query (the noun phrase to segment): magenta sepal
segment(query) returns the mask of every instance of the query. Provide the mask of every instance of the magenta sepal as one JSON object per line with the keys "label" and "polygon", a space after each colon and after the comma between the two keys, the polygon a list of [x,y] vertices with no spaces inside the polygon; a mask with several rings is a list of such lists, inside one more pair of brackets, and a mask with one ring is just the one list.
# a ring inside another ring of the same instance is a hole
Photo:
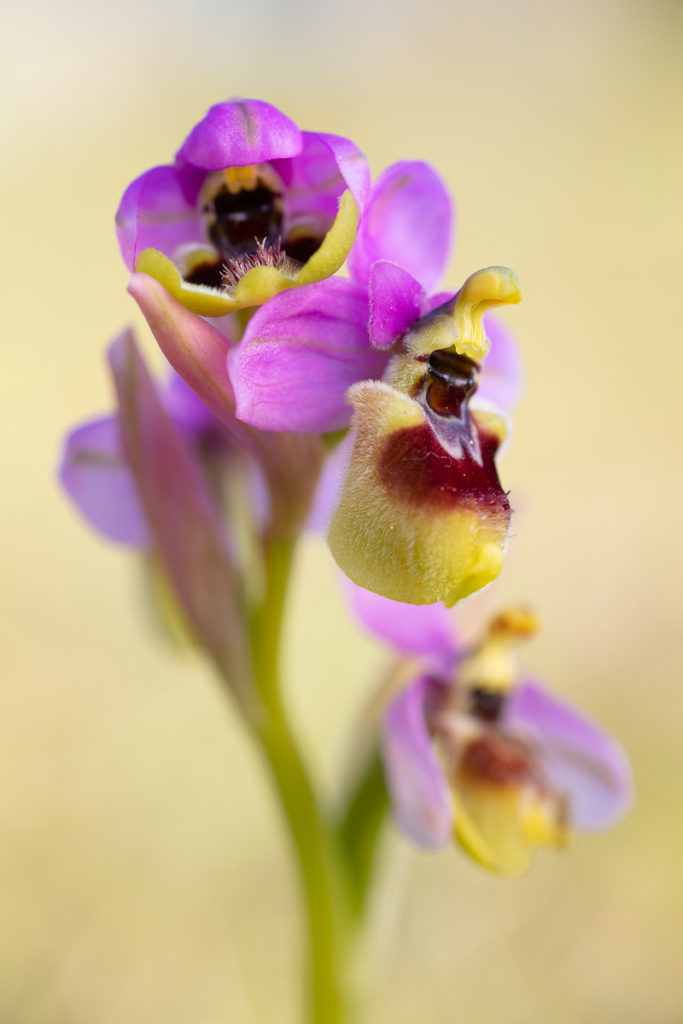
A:
{"label": "magenta sepal", "polygon": [[194,207],[188,203],[181,188],[175,168],[171,166],[158,166],[147,171],[132,181],[124,193],[116,215],[116,232],[122,256],[128,269],[133,272],[139,253],[150,246],[170,255],[182,245],[192,244],[199,245],[205,241]]}
{"label": "magenta sepal", "polygon": [[234,416],[235,400],[226,365],[226,357],[231,343],[215,326],[188,310],[168,293],[156,280],[145,274],[135,273],[129,283],[128,290],[140,307],[162,351],[175,370],[230,433],[241,432]]}
{"label": "magenta sepal", "polygon": [[422,847],[436,849],[448,845],[452,838],[453,818],[453,803],[447,780],[434,748],[425,718],[425,705],[432,683],[428,677],[419,677],[394,699],[386,714],[382,745],[385,774],[397,826]]}
{"label": "magenta sepal", "polygon": [[512,734],[525,737],[537,747],[549,779],[560,790],[570,795],[569,818],[571,826],[581,830],[607,829],[625,814],[633,800],[633,779],[628,759],[617,741],[577,709],[531,681],[525,681],[512,690],[505,710],[503,724]]}
{"label": "magenta sepal", "polygon": [[321,282],[279,294],[258,310],[250,320],[241,343],[229,354],[228,367],[236,398],[236,413],[239,419],[264,431],[298,431],[315,433],[333,431],[347,426],[352,412],[345,400],[347,389],[358,379],[380,377],[386,367],[387,355],[371,347],[367,332],[367,298],[363,288],[349,280],[331,278]]}
{"label": "magenta sepal", "polygon": [[401,161],[389,167],[380,175],[375,183],[364,211],[356,240],[349,256],[349,267],[352,277],[362,282],[368,281],[373,263],[383,260],[398,264],[428,292],[435,288],[447,264],[452,239],[454,218],[452,204],[444,183],[429,164],[417,161]]}
{"label": "magenta sepal", "polygon": [[403,268],[387,260],[377,260],[370,269],[368,283],[369,313],[368,329],[372,345],[379,349],[390,349],[399,337],[404,334],[425,311],[426,293],[417,280]]}
{"label": "magenta sepal", "polygon": [[217,171],[227,167],[257,164],[278,158],[293,157],[302,150],[302,132],[289,117],[267,102],[253,99],[234,99],[215,104],[191,131],[178,151],[176,160],[207,171]]}
{"label": "magenta sepal", "polygon": [[91,526],[108,539],[117,543],[146,550],[150,542],[149,531],[133,477],[123,454],[117,418],[113,415],[105,415],[81,424],[67,435],[58,472],[63,488],[80,513]]}
{"label": "magenta sepal", "polygon": [[441,667],[450,667],[458,653],[459,647],[454,616],[442,602],[428,605],[416,605],[395,601],[361,587],[344,577],[346,594],[355,616],[369,632],[403,654],[431,659]]}

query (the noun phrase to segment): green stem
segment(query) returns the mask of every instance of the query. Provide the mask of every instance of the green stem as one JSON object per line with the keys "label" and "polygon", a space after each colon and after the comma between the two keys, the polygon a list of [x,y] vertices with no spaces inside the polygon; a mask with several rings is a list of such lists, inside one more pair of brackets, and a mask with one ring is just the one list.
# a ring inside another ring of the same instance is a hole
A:
{"label": "green stem", "polygon": [[354,913],[358,916],[362,916],[366,908],[369,893],[374,876],[381,834],[386,821],[389,804],[382,763],[379,751],[375,745],[371,751],[344,808],[338,824],[338,835],[340,844],[348,861]]}
{"label": "green stem", "polygon": [[307,1021],[311,1024],[346,1024],[350,1021],[349,964],[352,942],[348,880],[334,833],[322,812],[282,703],[279,682],[279,638],[292,554],[291,545],[272,543],[267,553],[266,592],[262,603],[252,616],[251,637],[254,681],[261,698],[261,716],[253,725],[254,735],[264,756],[290,832],[299,870],[306,912],[308,977],[307,982]]}

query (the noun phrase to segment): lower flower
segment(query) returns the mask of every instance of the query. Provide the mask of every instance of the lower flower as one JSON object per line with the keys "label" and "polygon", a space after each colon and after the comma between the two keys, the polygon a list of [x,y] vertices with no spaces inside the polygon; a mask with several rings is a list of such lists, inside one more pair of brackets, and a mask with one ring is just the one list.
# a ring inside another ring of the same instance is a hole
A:
{"label": "lower flower", "polygon": [[[514,647],[535,630],[535,617],[518,608],[497,616],[478,648],[465,650],[449,631],[443,605],[418,608],[396,603],[353,587],[352,594],[358,615],[373,632],[404,652],[419,656],[417,675],[389,705],[384,720],[383,755],[387,783],[398,827],[424,848],[441,848],[455,840],[481,865],[503,875],[517,875],[528,869],[536,848],[564,846],[574,830],[606,829],[624,813],[631,801],[632,785],[629,763],[619,745],[588,718],[535,683],[519,679]],[[430,655],[425,657],[425,632],[430,636]]]}

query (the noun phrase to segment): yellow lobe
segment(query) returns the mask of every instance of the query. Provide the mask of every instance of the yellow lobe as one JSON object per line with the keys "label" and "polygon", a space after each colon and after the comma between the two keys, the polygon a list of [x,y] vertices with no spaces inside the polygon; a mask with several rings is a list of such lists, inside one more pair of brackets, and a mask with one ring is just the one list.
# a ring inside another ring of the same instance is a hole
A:
{"label": "yellow lobe", "polygon": [[[498,448],[503,445],[508,436],[510,424],[507,418],[499,412],[492,409],[477,406],[470,409],[471,415],[480,429],[486,434],[495,437],[498,443]],[[501,454],[499,449],[498,455]]]}
{"label": "yellow lobe", "polygon": [[334,222],[319,247],[304,265],[296,279],[296,285],[306,285],[325,279],[338,271],[346,260],[355,239],[359,220],[358,207],[350,191],[346,190],[341,197],[338,212]]}
{"label": "yellow lobe", "polygon": [[248,271],[238,282],[233,291],[234,302],[239,309],[263,304],[275,295],[294,286],[296,282],[286,276],[276,267],[268,266],[257,266]]}
{"label": "yellow lobe", "polygon": [[502,570],[507,534],[507,527],[503,530],[492,530],[496,538],[487,541],[483,539],[484,532],[477,514],[469,513],[458,518],[453,516],[451,526],[452,532],[448,540],[452,563],[454,567],[451,590],[443,597],[444,604],[450,608],[460,600],[480,590],[496,579]]}
{"label": "yellow lobe", "polygon": [[136,263],[136,270],[147,274],[155,279],[175,298],[192,312],[202,316],[219,317],[246,307],[261,305],[280,292],[294,286],[297,282],[286,276],[277,268],[269,266],[252,267],[239,281],[232,292],[223,292],[205,285],[191,284],[184,280],[175,264],[158,250],[146,249],[140,255]]}
{"label": "yellow lobe", "polygon": [[524,873],[530,865],[535,850],[540,847],[562,848],[567,843],[567,830],[552,800],[525,787],[499,786],[459,778],[453,792],[455,809],[455,838],[470,855],[487,869],[506,876],[514,876]]}
{"label": "yellow lobe", "polygon": [[495,516],[485,517],[475,508],[443,501],[440,494],[411,493],[410,484],[398,469],[396,478],[382,470],[387,442],[402,431],[422,427],[426,415],[418,403],[384,383],[366,381],[352,387],[348,396],[355,408],[353,427],[354,446],[342,494],[330,527],[328,539],[333,556],[345,573],[357,584],[392,599],[418,605],[443,600],[449,605],[490,583],[501,571],[508,524]]}
{"label": "yellow lobe", "polygon": [[221,317],[236,310],[239,306],[229,295],[204,285],[190,284],[184,280],[175,264],[161,252],[151,247],[142,251],[136,261],[136,271],[144,273],[155,279],[175,298],[192,312],[202,316]]}

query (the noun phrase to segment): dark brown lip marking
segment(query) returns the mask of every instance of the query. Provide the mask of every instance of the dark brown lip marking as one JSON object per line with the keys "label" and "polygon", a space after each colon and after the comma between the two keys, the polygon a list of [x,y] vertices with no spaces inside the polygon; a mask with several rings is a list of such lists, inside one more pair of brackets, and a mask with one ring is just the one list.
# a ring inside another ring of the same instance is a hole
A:
{"label": "dark brown lip marking", "polygon": [[189,283],[199,285],[203,285],[218,289],[222,284],[222,261],[218,256],[215,261],[211,262],[207,261],[198,265],[188,274],[186,274],[184,279]]}
{"label": "dark brown lip marking", "polygon": [[209,237],[224,259],[247,253],[255,252],[260,242],[272,245],[280,241],[283,221],[283,196],[269,187],[260,179],[254,188],[231,191],[226,184],[221,186],[204,205],[204,215],[207,221]]}
{"label": "dark brown lip marking", "polygon": [[322,238],[311,235],[296,237],[287,239],[283,245],[283,249],[287,256],[301,264],[305,264],[312,255],[317,251],[321,244]]}
{"label": "dark brown lip marking", "polygon": [[507,529],[511,512],[507,494],[502,489],[495,464],[495,456],[500,444],[499,438],[481,427],[468,409],[469,400],[476,390],[479,368],[475,362],[451,349],[433,351],[428,357],[425,376],[417,385],[413,398],[424,410],[427,422],[393,432],[385,441],[378,460],[378,471],[381,483],[396,498],[416,507],[426,505],[443,510],[459,507],[470,509],[481,519],[482,528],[491,527],[496,533]]}
{"label": "dark brown lip marking", "polygon": [[[250,267],[250,257],[255,260],[254,265],[277,266],[280,255],[302,266],[320,247],[324,234],[317,236],[313,232],[299,233],[293,229],[291,239],[287,234],[285,207],[285,197],[259,175],[253,186],[235,190],[223,182],[203,204],[203,214],[209,238],[218,253],[216,266],[208,262],[196,268],[186,279],[191,283],[209,285],[213,287],[232,286]],[[266,260],[262,258],[265,252],[271,253],[273,257]],[[246,262],[242,268],[239,261],[246,257]]]}
{"label": "dark brown lip marking", "polygon": [[448,438],[448,447],[441,443],[430,422],[399,430],[388,437],[380,453],[378,471],[381,483],[396,498],[415,508],[429,506],[441,510],[460,507],[473,510],[497,529],[506,528],[511,514],[509,501],[500,484],[494,460],[499,444],[497,437],[481,431],[469,417],[461,425],[460,438]]}
{"label": "dark brown lip marking", "polygon": [[459,765],[459,772],[472,780],[502,787],[508,786],[519,787],[531,784],[537,789],[544,789],[534,754],[525,744],[514,738],[491,731],[485,733],[469,742],[466,746]]}

